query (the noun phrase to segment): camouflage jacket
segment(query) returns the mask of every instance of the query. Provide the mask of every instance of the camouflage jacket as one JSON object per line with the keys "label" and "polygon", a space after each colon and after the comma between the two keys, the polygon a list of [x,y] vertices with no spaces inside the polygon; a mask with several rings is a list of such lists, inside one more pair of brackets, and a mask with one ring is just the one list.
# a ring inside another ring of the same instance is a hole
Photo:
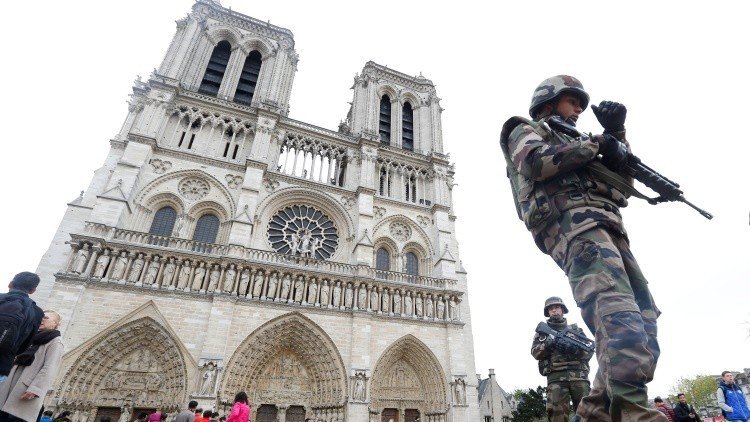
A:
{"label": "camouflage jacket", "polygon": [[[552,346],[544,345],[548,337],[544,334],[535,333],[532,345],[531,352],[532,356],[539,361],[538,364],[540,374],[547,377],[548,382],[559,381],[587,380],[589,371],[589,361],[593,354],[580,349],[573,354],[564,354]],[[562,322],[556,322],[551,319],[547,319],[547,323],[555,330],[561,330],[568,326],[566,321],[563,317]],[[576,324],[572,324],[571,327],[582,334],[584,333]]]}
{"label": "camouflage jacket", "polygon": [[586,168],[587,164],[597,159],[598,143],[586,135],[575,138],[553,131],[546,123],[546,118],[534,123],[518,116],[508,120],[503,127],[500,141],[508,164],[508,175],[514,188],[519,216],[532,234],[537,245],[542,251],[550,255],[560,266],[564,259],[568,244],[575,236],[597,226],[604,226],[621,235],[626,236],[619,209],[627,205],[626,195],[596,177]]}

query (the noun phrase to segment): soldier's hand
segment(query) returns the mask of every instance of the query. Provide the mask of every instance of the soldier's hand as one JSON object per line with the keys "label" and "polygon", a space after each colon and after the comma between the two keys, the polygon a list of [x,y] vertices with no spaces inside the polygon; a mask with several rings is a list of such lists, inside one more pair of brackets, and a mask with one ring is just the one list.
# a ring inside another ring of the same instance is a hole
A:
{"label": "soldier's hand", "polygon": [[612,133],[624,130],[624,126],[627,110],[624,105],[616,102],[608,101],[602,101],[597,108],[597,106],[592,104],[592,109],[597,119],[603,128],[605,133]]}
{"label": "soldier's hand", "polygon": [[549,336],[547,336],[544,341],[544,345],[546,349],[547,348],[553,347],[554,343],[555,345],[555,340],[553,337]]}
{"label": "soldier's hand", "polygon": [[606,134],[600,135],[593,136],[593,140],[599,144],[599,152],[602,156],[602,161],[605,166],[610,169],[616,171],[622,170],[627,162],[627,146],[612,135]]}

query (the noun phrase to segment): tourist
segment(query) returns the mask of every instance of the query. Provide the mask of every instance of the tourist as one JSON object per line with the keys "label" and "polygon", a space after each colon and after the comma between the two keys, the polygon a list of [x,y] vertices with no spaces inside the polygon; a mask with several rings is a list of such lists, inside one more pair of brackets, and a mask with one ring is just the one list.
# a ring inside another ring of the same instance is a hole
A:
{"label": "tourist", "polygon": [[[27,349],[38,330],[43,317],[43,311],[28,297],[35,292],[40,280],[37,274],[29,272],[17,273],[8,286],[8,293],[0,294],[0,341],[0,384],[4,382],[14,364],[14,357],[19,353]],[[7,333],[12,335],[3,335]]]}
{"label": "tourist", "polygon": [[198,406],[198,402],[193,400],[189,402],[188,406],[188,410],[184,410],[177,414],[174,422],[193,422],[194,418],[195,410]]}
{"label": "tourist", "polygon": [[731,421],[750,421],[750,410],[745,397],[743,391],[735,382],[733,373],[729,371],[723,371],[721,375],[722,376],[716,394],[717,398],[717,402],[725,419]]}
{"label": "tourist", "polygon": [[11,421],[17,419],[36,421],[48,390],[51,388],[58,371],[64,350],[64,346],[60,337],[60,333],[57,329],[61,320],[60,314],[53,311],[45,311],[37,332],[33,337],[28,348],[15,357],[14,364],[8,375],[7,381],[0,385],[0,421]]}
{"label": "tourist", "polygon": [[226,422],[250,422],[250,407],[248,403],[248,395],[244,392],[240,392],[235,395],[234,403],[232,407],[229,415]]}
{"label": "tourist", "polygon": [[213,412],[211,410],[207,410],[203,412],[202,417],[202,422],[210,422]]}
{"label": "tourist", "polygon": [[658,395],[654,400],[655,408],[665,415],[670,422],[675,422],[675,414],[673,410],[665,405],[664,401]]}
{"label": "tourist", "polygon": [[49,410],[45,410],[42,415],[39,421],[40,422],[52,422],[52,418],[53,412]]}

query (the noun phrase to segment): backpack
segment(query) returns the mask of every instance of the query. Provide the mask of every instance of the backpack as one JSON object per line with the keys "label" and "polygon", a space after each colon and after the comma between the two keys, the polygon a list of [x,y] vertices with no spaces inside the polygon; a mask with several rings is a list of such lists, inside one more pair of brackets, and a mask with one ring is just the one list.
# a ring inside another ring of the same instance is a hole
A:
{"label": "backpack", "polygon": [[0,356],[16,356],[19,340],[26,338],[30,331],[28,321],[30,320],[29,311],[30,306],[26,301],[24,297],[8,294],[0,296]]}

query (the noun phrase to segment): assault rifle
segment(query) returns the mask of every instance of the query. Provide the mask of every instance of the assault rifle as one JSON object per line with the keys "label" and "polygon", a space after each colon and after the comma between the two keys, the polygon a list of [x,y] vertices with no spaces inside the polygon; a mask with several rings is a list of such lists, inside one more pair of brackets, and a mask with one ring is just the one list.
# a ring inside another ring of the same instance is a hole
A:
{"label": "assault rifle", "polygon": [[[642,199],[653,205],[664,202],[670,202],[677,201],[685,203],[709,220],[713,218],[712,214],[698,207],[687,200],[683,195],[683,191],[679,189],[680,185],[657,172],[645,164],[636,156],[627,151],[627,158],[623,169],[624,173],[647,186],[659,195],[655,198],[651,198],[641,194]],[[552,116],[547,121],[550,127],[556,131],[576,138],[583,135],[574,126],[567,123],[558,116]]]}
{"label": "assault rifle", "polygon": [[535,332],[546,335],[554,339],[554,343],[555,347],[562,351],[571,351],[577,349],[583,350],[589,353],[593,353],[595,351],[594,342],[578,332],[568,327],[560,331],[558,331],[552,328],[545,322],[540,322],[537,326]]}

